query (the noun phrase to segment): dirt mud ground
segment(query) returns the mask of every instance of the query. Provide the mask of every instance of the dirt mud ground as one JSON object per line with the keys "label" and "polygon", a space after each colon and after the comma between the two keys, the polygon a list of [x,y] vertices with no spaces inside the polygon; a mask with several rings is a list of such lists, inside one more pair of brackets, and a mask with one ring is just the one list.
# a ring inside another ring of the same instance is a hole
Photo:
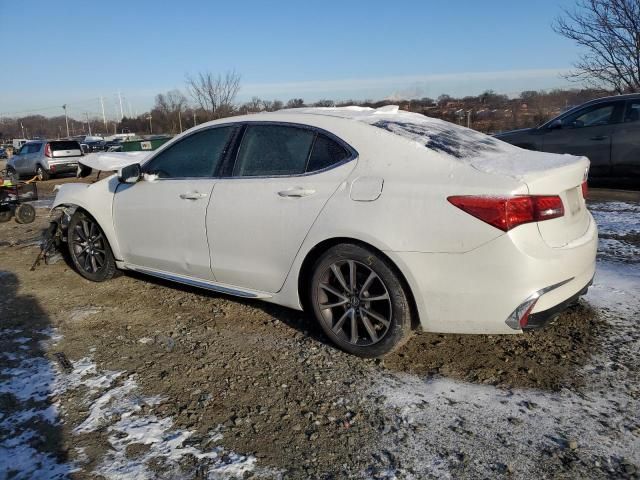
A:
{"label": "dirt mud ground", "polygon": [[[65,261],[31,270],[41,233],[48,224],[48,210],[40,207],[34,224],[0,223],[0,478],[171,478],[385,478],[640,478],[640,330],[640,202],[596,192],[590,205],[601,231],[597,277],[588,295],[545,330],[517,336],[472,336],[417,333],[399,352],[383,360],[361,360],[334,349],[306,314],[267,304],[238,299],[127,273],[100,285],[83,280]],[[49,196],[56,181],[41,182],[41,193]]]}

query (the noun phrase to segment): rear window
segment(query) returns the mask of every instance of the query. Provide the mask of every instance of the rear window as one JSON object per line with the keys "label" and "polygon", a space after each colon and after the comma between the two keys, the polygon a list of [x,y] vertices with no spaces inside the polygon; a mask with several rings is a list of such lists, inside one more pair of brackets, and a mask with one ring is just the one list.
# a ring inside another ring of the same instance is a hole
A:
{"label": "rear window", "polygon": [[372,125],[418,143],[431,150],[450,155],[458,159],[475,156],[487,152],[500,151],[503,143],[496,139],[475,131],[444,122],[428,122],[422,123],[403,121],[380,120],[370,124]]}
{"label": "rear window", "polygon": [[77,141],[54,141],[50,143],[52,151],[69,150],[80,150],[80,146]]}

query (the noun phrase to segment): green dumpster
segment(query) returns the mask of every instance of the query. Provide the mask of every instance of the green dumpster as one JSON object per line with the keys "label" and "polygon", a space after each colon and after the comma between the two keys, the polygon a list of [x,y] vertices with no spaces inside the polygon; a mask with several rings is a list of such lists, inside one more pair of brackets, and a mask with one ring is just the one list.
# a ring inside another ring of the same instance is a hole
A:
{"label": "green dumpster", "polygon": [[154,138],[147,140],[139,139],[141,140],[134,140],[126,141],[122,143],[123,146],[122,151],[126,152],[139,151],[151,151],[156,149],[171,139],[170,135],[165,137],[160,137]]}

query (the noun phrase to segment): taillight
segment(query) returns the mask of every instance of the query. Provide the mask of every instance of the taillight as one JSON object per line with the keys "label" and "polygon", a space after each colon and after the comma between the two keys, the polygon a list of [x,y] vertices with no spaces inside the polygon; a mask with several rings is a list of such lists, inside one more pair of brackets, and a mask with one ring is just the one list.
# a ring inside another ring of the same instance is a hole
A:
{"label": "taillight", "polygon": [[493,196],[456,196],[448,197],[448,201],[465,212],[505,232],[523,224],[542,221],[564,216],[564,208],[560,196],[541,195],[527,196],[522,196],[499,197]]}
{"label": "taillight", "polygon": [[48,142],[45,146],[45,150],[44,152],[45,156],[51,158],[52,156],[51,146]]}
{"label": "taillight", "polygon": [[583,177],[583,181],[581,185],[582,193],[584,199],[586,200],[588,196],[588,179],[589,169],[588,166],[585,170]]}
{"label": "taillight", "polygon": [[586,180],[581,184],[582,194],[584,199],[586,200],[588,196],[588,184]]}

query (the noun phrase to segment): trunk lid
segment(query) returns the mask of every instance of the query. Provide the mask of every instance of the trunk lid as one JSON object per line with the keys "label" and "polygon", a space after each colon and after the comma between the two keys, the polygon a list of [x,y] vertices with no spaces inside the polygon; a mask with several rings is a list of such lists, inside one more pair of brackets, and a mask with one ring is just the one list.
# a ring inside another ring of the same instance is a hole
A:
{"label": "trunk lid", "polygon": [[[590,161],[585,157],[569,157],[576,160],[569,162],[564,161],[558,166],[523,174],[521,178],[526,184],[531,195],[559,195],[564,207],[564,215],[558,218],[538,222],[538,228],[543,239],[551,247],[560,248],[583,236],[589,228],[590,218],[582,191],[582,183],[586,180]],[[570,156],[566,155],[563,160]]]}

